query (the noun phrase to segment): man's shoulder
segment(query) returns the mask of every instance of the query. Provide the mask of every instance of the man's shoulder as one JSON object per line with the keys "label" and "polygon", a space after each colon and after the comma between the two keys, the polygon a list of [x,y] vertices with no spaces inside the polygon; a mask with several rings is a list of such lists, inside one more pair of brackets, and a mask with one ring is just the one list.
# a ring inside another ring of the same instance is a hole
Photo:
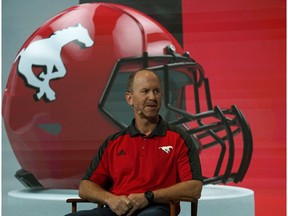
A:
{"label": "man's shoulder", "polygon": [[122,130],[110,135],[109,137],[108,135],[107,141],[113,141],[117,139],[122,136],[126,136],[129,132],[127,128],[123,130]]}
{"label": "man's shoulder", "polygon": [[179,134],[182,136],[186,136],[189,135],[187,131],[183,128],[181,126],[177,126],[169,123],[167,123],[167,130],[169,130]]}

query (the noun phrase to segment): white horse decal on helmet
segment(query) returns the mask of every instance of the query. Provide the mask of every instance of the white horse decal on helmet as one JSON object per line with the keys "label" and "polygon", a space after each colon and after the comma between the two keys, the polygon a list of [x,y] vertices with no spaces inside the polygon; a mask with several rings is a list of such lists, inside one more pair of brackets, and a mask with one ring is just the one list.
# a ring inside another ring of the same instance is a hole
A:
{"label": "white horse decal on helmet", "polygon": [[[52,101],[56,99],[56,94],[54,90],[50,87],[50,80],[54,79],[58,79],[64,77],[66,73],[66,68],[62,61],[61,56],[61,51],[63,46],[68,43],[72,41],[78,41],[82,43],[87,47],[91,47],[94,43],[89,34],[87,29],[80,24],[76,25],[78,26],[69,27],[65,29],[57,31],[48,38],[36,41],[33,42],[19,52],[14,62],[19,58],[18,67],[18,71],[21,75],[25,77],[27,84],[31,87],[38,89],[38,91],[35,96],[38,101],[44,96],[48,101]],[[35,66],[41,67],[41,71],[38,76],[32,71]]]}

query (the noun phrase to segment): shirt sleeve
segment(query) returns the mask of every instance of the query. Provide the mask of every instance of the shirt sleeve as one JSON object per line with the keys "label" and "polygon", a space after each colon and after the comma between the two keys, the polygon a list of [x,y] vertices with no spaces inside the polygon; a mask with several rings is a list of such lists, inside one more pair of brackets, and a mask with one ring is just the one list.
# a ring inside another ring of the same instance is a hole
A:
{"label": "shirt sleeve", "polygon": [[92,181],[97,184],[103,187],[109,182],[109,171],[106,156],[105,157],[108,144],[108,143],[107,139],[100,147],[97,153],[94,157],[90,163],[90,165],[86,171],[82,179],[83,180],[88,180]]}
{"label": "shirt sleeve", "polygon": [[203,179],[200,160],[199,157],[198,151],[194,142],[198,142],[196,138],[192,137],[188,134],[182,134],[182,138],[180,142],[181,143],[180,148],[179,156],[177,160],[177,163],[180,181],[185,181],[193,179],[194,180],[198,180],[203,181]]}

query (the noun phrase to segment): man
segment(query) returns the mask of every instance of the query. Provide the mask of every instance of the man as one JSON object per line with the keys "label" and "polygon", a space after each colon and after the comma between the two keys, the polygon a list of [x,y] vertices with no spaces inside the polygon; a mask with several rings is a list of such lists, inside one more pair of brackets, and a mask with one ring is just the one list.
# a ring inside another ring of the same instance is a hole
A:
{"label": "man", "polygon": [[84,199],[104,204],[108,207],[101,209],[97,208],[92,210],[82,211],[68,215],[87,216],[113,215],[142,216],[162,216],[169,215],[169,206],[166,202],[174,197],[190,197],[196,199],[200,198],[202,187],[202,179],[201,168],[198,153],[194,143],[189,134],[179,128],[170,125],[165,121],[161,117],[158,113],[160,109],[163,95],[160,78],[152,71],[144,69],[134,73],[129,77],[127,91],[125,95],[126,101],[134,109],[134,119],[131,125],[126,129],[107,138],[92,161],[81,182],[79,188],[79,196]]}

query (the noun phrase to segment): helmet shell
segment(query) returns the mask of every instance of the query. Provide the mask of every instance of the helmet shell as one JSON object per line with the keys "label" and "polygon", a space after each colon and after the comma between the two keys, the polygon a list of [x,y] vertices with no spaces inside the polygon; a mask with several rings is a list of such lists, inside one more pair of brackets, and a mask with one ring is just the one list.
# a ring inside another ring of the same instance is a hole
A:
{"label": "helmet shell", "polygon": [[183,53],[182,48],[168,31],[158,23],[146,15],[134,9],[122,5],[106,3],[90,3],[74,6],[62,12],[49,20],[37,29],[27,40],[20,49],[12,66],[3,98],[3,115],[5,126],[11,146],[22,169],[32,174],[41,186],[48,188],[78,188],[79,182],[89,163],[101,144],[107,136],[121,129],[99,109],[99,102],[116,63],[123,58],[140,57],[145,53],[158,56],[165,54],[165,47],[172,44],[177,53]]}

